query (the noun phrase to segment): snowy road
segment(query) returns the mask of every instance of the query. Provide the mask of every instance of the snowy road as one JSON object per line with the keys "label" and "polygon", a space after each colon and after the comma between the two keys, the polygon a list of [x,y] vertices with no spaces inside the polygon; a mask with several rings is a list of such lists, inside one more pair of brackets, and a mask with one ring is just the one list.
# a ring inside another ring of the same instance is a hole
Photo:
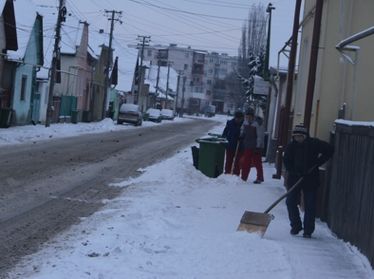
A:
{"label": "snowy road", "polygon": [[185,122],[103,133],[45,141],[37,141],[26,144],[0,147],[1,168],[0,179],[1,183],[0,192],[0,275],[22,256],[36,251],[39,245],[51,237],[79,221],[79,217],[90,215],[102,206],[102,200],[113,198],[121,192],[120,188],[107,187],[109,183],[123,180],[130,176],[135,176],[138,169],[148,166],[166,157],[208,131],[217,122],[204,120],[192,120]]}
{"label": "snowy road", "polygon": [[[336,238],[323,223],[317,222],[316,231],[311,240],[290,235],[286,208],[283,202],[272,211],[275,217],[263,239],[256,235],[236,231],[241,216],[245,210],[261,211],[285,191],[281,181],[270,179],[275,169],[267,164],[265,168],[265,184],[255,185],[229,175],[223,175],[216,179],[206,177],[192,167],[190,149],[185,149],[164,161],[142,170],[143,175],[112,185],[116,188],[124,189],[124,194],[108,202],[105,207],[83,221],[47,243],[41,251],[22,260],[10,274],[10,279],[120,279],[124,278],[139,279],[240,279],[244,278],[263,279],[338,279],[342,278],[373,279],[374,273],[367,259],[354,247]],[[252,170],[250,182],[255,178]]]}

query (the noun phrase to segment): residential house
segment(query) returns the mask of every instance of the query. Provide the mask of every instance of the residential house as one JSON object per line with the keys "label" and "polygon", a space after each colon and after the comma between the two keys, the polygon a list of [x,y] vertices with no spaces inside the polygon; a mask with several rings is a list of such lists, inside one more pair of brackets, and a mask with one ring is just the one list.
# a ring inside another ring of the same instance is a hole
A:
{"label": "residential house", "polygon": [[[324,0],[323,9],[315,85],[314,91],[310,130],[312,135],[326,140],[329,139],[330,133],[334,128],[334,120],[338,118],[360,121],[372,121],[374,117],[373,102],[374,80],[371,75],[374,71],[374,57],[371,52],[374,44],[374,36],[367,37],[351,44],[350,51],[339,52],[336,48],[337,44],[344,39],[373,26],[373,18],[374,2],[361,0],[331,1]],[[304,121],[307,80],[309,73],[309,69],[314,17],[307,18],[302,30],[300,54],[299,77],[300,81],[297,86],[294,110],[294,125]],[[306,16],[315,8],[316,0],[305,0],[304,13]]]}
{"label": "residential house", "polygon": [[11,97],[12,81],[10,73],[4,70],[4,66],[5,64],[7,51],[12,50],[18,50],[17,38],[17,34],[15,22],[15,18],[13,1],[5,0],[1,0],[0,3],[0,68],[0,108],[9,108],[11,103]]}
{"label": "residential house", "polygon": [[[112,88],[109,102],[113,110],[113,118],[116,119],[118,114],[119,108],[122,103],[134,103],[134,97],[132,94],[132,88],[134,80],[134,76],[138,52],[135,49],[125,46],[115,39],[113,42],[114,54],[116,58],[117,62],[117,71],[111,75],[113,76],[117,75],[117,80],[116,84],[112,84]],[[116,70],[114,66],[113,68],[114,72]]]}
{"label": "residential house", "polygon": [[[61,39],[60,62],[60,68],[57,73],[61,79],[54,84],[53,101],[54,110],[53,117],[53,122],[64,121],[83,121],[102,120],[104,105],[104,91],[105,69],[108,55],[107,48],[104,44],[107,39],[107,35],[98,31],[89,32],[89,23],[80,21],[73,15],[68,15],[62,26]],[[54,28],[49,28],[49,34],[45,37],[44,44],[47,46],[45,50],[46,63],[44,68],[38,75],[38,92],[45,97],[41,98],[46,101],[42,109],[44,113],[40,115],[40,121],[44,122],[48,96],[48,67],[50,67],[53,53]],[[38,8],[46,14],[46,26],[55,26],[56,22],[56,13],[53,7],[43,6]]]}
{"label": "residential house", "polygon": [[14,8],[15,22],[17,29],[17,50],[13,50],[7,51],[3,71],[3,82],[7,81],[6,88],[11,92],[10,101],[10,106],[13,110],[13,122],[18,125],[27,124],[31,121],[38,112],[37,107],[38,100],[35,95],[36,83],[36,74],[43,63],[43,20],[42,16],[36,13],[36,10],[31,1],[27,0],[18,0],[13,2]]}

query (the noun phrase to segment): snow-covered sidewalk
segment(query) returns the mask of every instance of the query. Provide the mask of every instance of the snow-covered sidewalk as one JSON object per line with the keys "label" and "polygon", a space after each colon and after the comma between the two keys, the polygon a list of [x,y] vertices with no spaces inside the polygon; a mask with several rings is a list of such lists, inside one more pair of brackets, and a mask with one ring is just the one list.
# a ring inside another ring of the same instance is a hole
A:
{"label": "snow-covered sidewalk", "polygon": [[[137,278],[220,278],[224,279],[239,278],[313,278],[358,278],[363,279],[374,278],[374,273],[367,259],[359,253],[357,249],[335,238],[324,224],[318,222],[314,238],[310,240],[290,235],[286,209],[283,202],[272,211],[275,216],[264,238],[236,230],[244,210],[262,211],[274,200],[284,192],[282,181],[272,180],[273,166],[265,165],[265,183],[258,185],[242,181],[235,176],[223,175],[216,179],[207,178],[192,166],[191,152],[189,148],[179,152],[173,157],[141,171],[142,175],[111,187],[124,187],[123,195],[108,202],[103,209],[46,244],[41,251],[28,257],[15,268],[10,278],[34,278],[43,279],[82,278],[108,279]],[[250,181],[254,179],[252,170]]]}

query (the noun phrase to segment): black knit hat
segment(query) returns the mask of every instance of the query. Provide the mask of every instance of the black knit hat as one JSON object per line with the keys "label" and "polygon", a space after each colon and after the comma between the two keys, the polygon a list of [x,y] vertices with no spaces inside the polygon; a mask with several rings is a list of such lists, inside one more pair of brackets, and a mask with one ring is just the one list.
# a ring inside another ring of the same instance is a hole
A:
{"label": "black knit hat", "polygon": [[292,136],[299,135],[301,135],[308,136],[308,131],[306,127],[304,125],[300,124],[298,125],[296,125],[292,132]]}
{"label": "black knit hat", "polygon": [[243,112],[241,111],[236,111],[234,115],[235,118],[243,118],[244,116]]}

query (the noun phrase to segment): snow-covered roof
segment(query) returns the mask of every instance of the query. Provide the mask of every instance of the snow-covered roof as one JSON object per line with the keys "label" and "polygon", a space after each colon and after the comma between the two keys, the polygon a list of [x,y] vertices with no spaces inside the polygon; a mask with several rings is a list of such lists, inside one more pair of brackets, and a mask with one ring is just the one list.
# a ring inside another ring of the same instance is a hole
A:
{"label": "snow-covered roof", "polygon": [[[102,46],[104,45],[108,46],[109,44],[109,35],[106,33],[102,33],[98,30],[96,30],[94,26],[90,25],[89,38],[89,47],[88,52],[94,57],[99,58],[100,54],[101,54]],[[115,48],[114,44],[112,48]]]}
{"label": "snow-covered roof", "polygon": [[336,124],[340,124],[348,126],[361,126],[370,127],[374,127],[374,121],[355,121],[340,119],[336,120],[335,121]]}
{"label": "snow-covered roof", "polygon": [[[42,5],[37,5],[37,12],[43,16],[43,33],[44,37],[43,41],[44,59],[44,67],[38,73],[38,78],[48,78],[48,68],[50,67],[52,59],[54,45],[55,27],[57,23],[58,6]],[[75,54],[77,48],[80,44],[82,36],[84,26],[76,16],[68,14],[66,17],[66,22],[63,22],[61,30],[61,53],[66,54]],[[44,3],[37,0],[32,0],[37,4]],[[67,9],[69,10],[69,2],[66,2]]]}
{"label": "snow-covered roof", "polygon": [[[145,83],[148,83],[150,86],[150,92],[156,92],[157,76],[158,66],[156,65],[150,65],[146,72],[145,79]],[[161,66],[160,69],[159,81],[158,86],[160,90],[164,92],[166,91],[167,83],[167,79],[168,67],[164,66]],[[175,92],[177,88],[177,81],[178,75],[176,71],[172,68],[170,66],[169,81],[169,90],[171,90]]]}
{"label": "snow-covered roof", "polygon": [[118,85],[115,87],[119,90],[127,92],[131,91],[132,87],[135,69],[138,54],[138,50],[130,48],[115,39],[113,42],[114,53],[114,57],[118,56]]}
{"label": "snow-covered roof", "polygon": [[27,47],[30,37],[35,21],[37,15],[35,6],[31,0],[18,0],[13,2],[14,6],[15,17],[17,30],[17,34],[18,50],[14,51],[8,51],[8,59],[13,60],[21,60],[24,58]]}

